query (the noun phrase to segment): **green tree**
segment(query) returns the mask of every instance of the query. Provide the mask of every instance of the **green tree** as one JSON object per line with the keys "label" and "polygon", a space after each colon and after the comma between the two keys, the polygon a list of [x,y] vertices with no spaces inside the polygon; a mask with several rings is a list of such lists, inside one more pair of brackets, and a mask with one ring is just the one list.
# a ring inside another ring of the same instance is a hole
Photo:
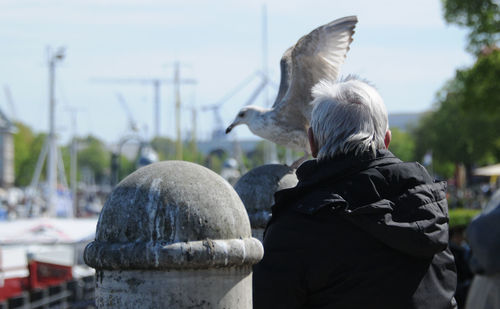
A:
{"label": "green tree", "polygon": [[[280,162],[286,162],[286,156],[287,148],[280,145],[276,145],[277,155],[279,163]],[[298,159],[303,157],[306,154],[302,151],[298,151],[290,149],[290,153],[293,160],[292,162]]]}
{"label": "green tree", "polygon": [[494,50],[489,53],[481,55],[471,69],[457,72],[457,78],[462,82],[463,100],[460,105],[464,113],[475,119],[474,126],[470,128],[474,143],[475,151],[482,154],[475,163],[482,165],[500,162],[500,137],[497,132],[500,125],[500,50]]}
{"label": "green tree", "polygon": [[[69,145],[61,147],[61,152],[63,164],[65,171],[65,175],[68,185],[70,185],[70,178],[71,150],[71,143],[70,141]],[[79,178],[79,174],[77,170],[77,179]]]}
{"label": "green tree", "polygon": [[415,155],[415,141],[412,135],[408,132],[402,131],[397,128],[391,128],[392,136],[391,142],[389,146],[389,150],[399,158],[404,161],[413,161],[417,159]]}
{"label": "green tree", "polygon": [[198,150],[195,143],[191,142],[189,142],[184,145],[183,156],[183,160],[200,164],[203,164],[205,160],[205,156],[200,152]]}
{"label": "green tree", "polygon": [[416,156],[420,159],[428,150],[433,152],[433,170],[443,176],[452,176],[456,164],[464,164],[469,173],[474,165],[481,165],[500,161],[500,139],[497,134],[500,123],[500,83],[500,53],[495,45],[500,39],[500,10],[498,0],[442,0],[445,21],[469,28],[469,40],[467,49],[479,56],[476,62],[471,68],[457,70],[455,78],[448,82],[437,94],[434,109],[422,118],[418,126],[413,132],[416,144]]}
{"label": "green tree", "polygon": [[175,141],[165,137],[156,137],[150,142],[153,149],[158,153],[159,159],[159,160],[163,161],[164,160],[170,160],[175,159],[175,155],[176,147]]}
{"label": "green tree", "polygon": [[[158,154],[160,161],[167,160],[176,160],[176,142],[168,138],[164,137],[155,137],[150,143],[152,147]],[[205,156],[197,150],[196,143],[192,142],[194,141],[184,142],[183,149],[183,153],[182,160],[197,163],[202,165],[205,161]]]}
{"label": "green tree", "polygon": [[97,138],[90,135],[85,138],[79,140],[79,145],[82,145],[83,149],[79,150],[77,158],[77,163],[80,170],[83,168],[88,168],[93,171],[95,178],[96,183],[100,183],[104,181],[109,177],[110,161],[111,154],[106,148],[103,142]]}
{"label": "green tree", "polygon": [[265,153],[266,147],[265,145],[266,141],[259,141],[256,146],[254,150],[248,153],[243,159],[243,161],[248,170],[250,170],[254,168],[265,164]]}
{"label": "green tree", "polygon": [[31,128],[20,122],[16,122],[17,132],[13,134],[14,148],[14,161],[15,183],[16,186],[25,186],[29,183],[30,179],[27,174],[26,168],[29,161],[30,157],[32,157],[30,149],[32,143],[35,137],[33,132],[32,132]]}
{"label": "green tree", "polygon": [[34,134],[30,127],[20,122],[16,122],[17,132],[13,135],[14,145],[14,157],[15,185],[21,187],[28,186],[33,178],[38,158],[40,154],[46,138],[46,134]]}
{"label": "green tree", "polygon": [[[447,110],[444,108],[425,114],[421,119],[418,126],[412,132],[415,142],[415,154],[417,161],[421,161],[427,152],[431,152],[433,157],[432,160],[432,169],[434,173],[444,178],[448,178],[454,175],[455,167],[455,159],[450,155],[452,151],[459,152],[459,143],[454,143],[461,133],[453,134],[453,129],[456,124],[457,120],[452,114],[451,121],[445,121],[446,117],[451,117],[443,114]],[[446,152],[448,148],[451,152]]]}
{"label": "green tree", "polygon": [[480,56],[472,68],[467,70],[457,71],[457,78],[462,88],[464,98],[463,99],[462,106],[467,112],[493,114],[498,114],[500,110],[500,50],[493,50],[488,53]]}
{"label": "green tree", "polygon": [[119,181],[120,181],[127,176],[136,170],[136,165],[134,161],[135,160],[129,160],[123,155],[121,155],[119,159],[120,161],[119,166],[118,177]]}
{"label": "green tree", "polygon": [[468,50],[476,54],[478,54],[484,47],[493,46],[500,40],[500,10],[498,0],[442,0],[444,15],[446,21],[463,27],[467,27],[470,31],[468,37]]}
{"label": "green tree", "polygon": [[500,161],[500,138],[497,132],[500,125],[500,116],[498,112],[500,101],[500,85],[498,81],[500,77],[500,52],[495,51],[488,55],[480,57],[474,66],[468,69],[458,70],[454,79],[447,83],[438,94],[434,111],[424,116],[415,132],[417,147],[417,156],[421,156],[425,151],[432,150],[435,162],[447,167],[451,163],[463,163],[470,172],[474,165],[482,165]]}
{"label": "green tree", "polygon": [[207,156],[203,165],[217,173],[220,173],[222,169],[224,162],[227,158],[227,153],[226,153],[222,151],[217,151],[217,150],[212,152]]}

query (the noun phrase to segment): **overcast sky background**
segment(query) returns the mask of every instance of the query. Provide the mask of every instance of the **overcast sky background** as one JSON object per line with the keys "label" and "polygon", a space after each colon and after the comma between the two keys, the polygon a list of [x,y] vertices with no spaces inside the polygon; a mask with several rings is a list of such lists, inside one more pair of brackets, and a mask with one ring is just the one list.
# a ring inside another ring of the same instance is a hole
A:
{"label": "overcast sky background", "polygon": [[[255,71],[262,68],[262,6],[267,6],[269,76],[275,83],[279,82],[279,61],[284,51],[301,37],[321,25],[346,15],[357,15],[359,20],[353,42],[342,70],[343,75],[354,73],[372,81],[380,91],[390,113],[424,111],[431,108],[436,92],[453,76],[456,69],[472,64],[473,58],[465,52],[465,30],[445,25],[439,0],[403,1],[399,0],[301,1],[296,0],[278,1],[180,1],[130,0],[42,1],[0,0],[0,85],[10,88],[16,112],[10,107],[2,90],[0,97],[0,108],[7,114],[29,125],[37,132],[48,131],[48,84],[47,47],[66,46],[67,56],[57,68],[56,78],[57,112],[57,130],[61,137],[60,143],[67,143],[73,129],[69,108],[77,109],[77,135],[93,134],[109,143],[114,143],[128,131],[127,115],[116,98],[116,92],[123,95],[144,137],[151,138],[154,128],[152,86],[137,84],[95,83],[91,78],[173,78],[173,62],[181,61],[181,77],[197,79],[197,85],[183,85],[181,91],[182,105],[199,107],[216,102]],[[175,137],[173,85],[166,85],[161,88],[161,135]],[[260,80],[256,79],[224,105],[221,111],[222,127],[227,126],[258,85]],[[216,124],[212,113],[198,110],[197,136],[206,140]],[[191,112],[188,108],[182,110],[182,128],[185,135],[192,127]],[[241,139],[254,138],[247,128],[238,127],[235,134]],[[277,90],[269,87],[269,100],[273,101]],[[254,104],[264,106],[265,99],[261,95]]]}

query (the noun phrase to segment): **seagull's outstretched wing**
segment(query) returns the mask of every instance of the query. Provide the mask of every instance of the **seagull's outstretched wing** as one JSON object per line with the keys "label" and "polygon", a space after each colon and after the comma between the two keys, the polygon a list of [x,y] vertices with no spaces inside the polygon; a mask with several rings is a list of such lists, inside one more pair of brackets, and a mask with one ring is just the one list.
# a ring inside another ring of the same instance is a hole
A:
{"label": "seagull's outstretched wing", "polygon": [[305,128],[309,126],[312,107],[308,104],[312,101],[311,88],[322,79],[336,80],[349,48],[357,21],[357,16],[349,16],[331,22],[317,28],[307,35],[303,37],[291,48],[286,51],[281,60],[281,81],[278,96],[273,106],[277,116],[288,118],[288,122],[293,118],[293,122],[300,122]]}
{"label": "seagull's outstretched wing", "polygon": [[278,102],[282,100],[288,90],[291,82],[292,74],[292,56],[293,46],[286,50],[281,59],[280,64],[281,76],[279,88],[277,97],[274,106]]}

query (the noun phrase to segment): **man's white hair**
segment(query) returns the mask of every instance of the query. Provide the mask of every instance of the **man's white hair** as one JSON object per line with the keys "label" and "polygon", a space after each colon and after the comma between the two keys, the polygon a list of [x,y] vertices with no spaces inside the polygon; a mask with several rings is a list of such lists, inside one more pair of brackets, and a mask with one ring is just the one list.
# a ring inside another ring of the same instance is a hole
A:
{"label": "man's white hair", "polygon": [[339,154],[346,154],[351,153],[355,155],[368,151],[375,154],[377,149],[385,148],[384,138],[388,128],[388,118],[386,108],[380,95],[374,87],[354,76],[349,76],[339,82],[321,81],[312,88],[313,102],[313,108],[311,120],[311,125],[316,143],[318,147],[318,160],[334,157]]}

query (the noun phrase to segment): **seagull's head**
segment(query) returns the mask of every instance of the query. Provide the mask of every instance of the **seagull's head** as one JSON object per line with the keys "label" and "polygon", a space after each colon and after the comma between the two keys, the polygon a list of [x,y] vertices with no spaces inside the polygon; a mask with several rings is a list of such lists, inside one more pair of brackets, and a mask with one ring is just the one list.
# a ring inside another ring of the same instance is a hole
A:
{"label": "seagull's head", "polygon": [[226,134],[227,134],[236,126],[242,124],[246,124],[250,126],[254,119],[255,119],[263,113],[266,110],[262,108],[257,106],[244,106],[238,113],[236,117],[232,123],[228,126],[226,130]]}

